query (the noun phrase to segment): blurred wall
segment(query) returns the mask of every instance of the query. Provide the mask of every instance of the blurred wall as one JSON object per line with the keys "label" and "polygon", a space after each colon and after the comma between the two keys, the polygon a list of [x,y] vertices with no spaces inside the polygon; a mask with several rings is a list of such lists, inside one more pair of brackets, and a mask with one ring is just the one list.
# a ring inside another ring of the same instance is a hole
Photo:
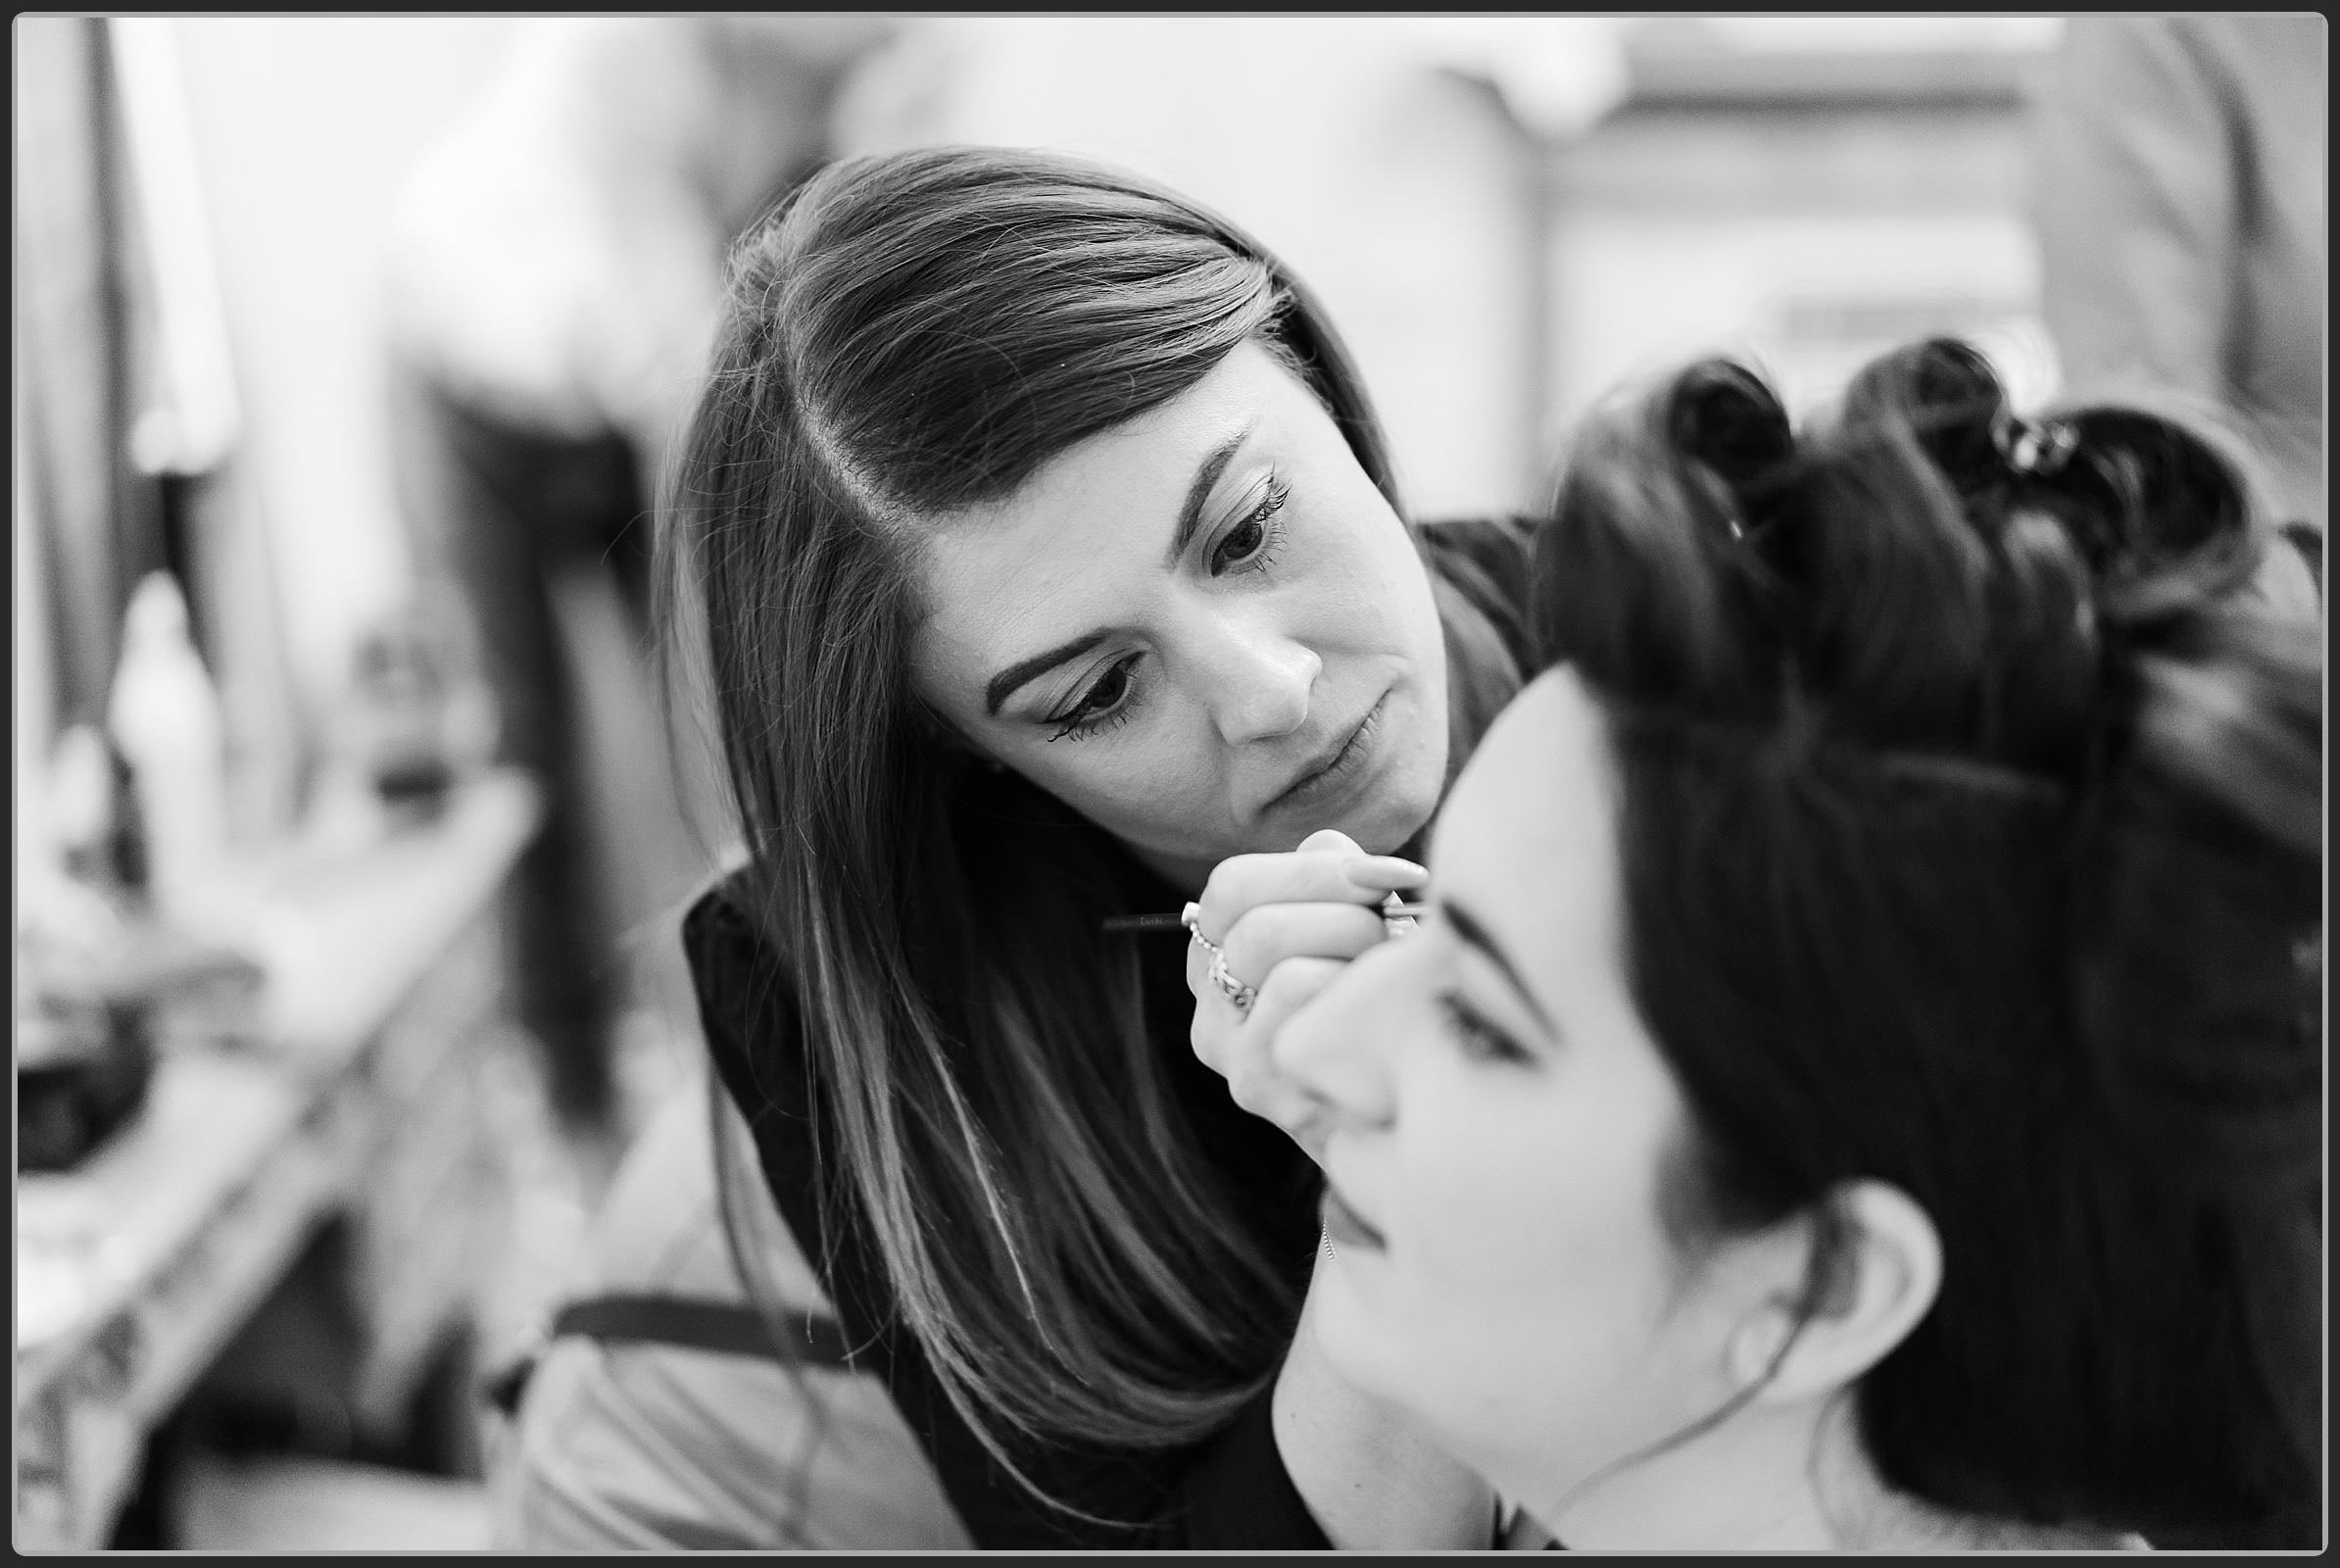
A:
{"label": "blurred wall", "polygon": [[[849,146],[943,138],[1065,145],[1147,169],[1220,206],[1281,251],[1329,301],[1385,410],[1410,500],[1428,515],[1522,504],[1535,489],[1535,442],[1544,370],[1535,317],[1540,281],[1536,151],[1485,80],[1451,70],[1376,19],[941,18],[922,24],[916,103],[848,127]],[[242,461],[278,551],[291,659],[313,707],[340,680],[353,628],[403,591],[412,565],[392,491],[384,419],[380,256],[387,193],[427,142],[478,92],[523,19],[425,17],[178,18],[177,45],[246,416]]]}
{"label": "blurred wall", "polygon": [[343,677],[353,629],[404,591],[409,564],[390,482],[379,318],[379,251],[387,194],[408,164],[487,75],[513,23],[498,18],[238,17],[176,20],[189,121],[209,212],[245,415],[243,459],[276,551],[290,655],[310,702],[321,702]]}
{"label": "blurred wall", "polygon": [[1990,355],[2020,405],[2053,395],[2060,373],[2040,314],[2040,257],[2028,220],[2028,87],[2060,32],[2058,18],[1651,18],[1626,37],[1631,86],[1620,108],[1579,140],[1553,147],[1549,167],[1547,452],[1557,453],[1574,421],[1612,389],[1712,351],[1736,353],[1764,367],[1793,408],[1830,400],[1857,367],[1879,350],[1934,332],[1968,336]]}
{"label": "blurred wall", "polygon": [[[1557,435],[1617,378],[1714,345],[1756,351],[1799,396],[1824,389],[1873,345],[1933,326],[1990,336],[2025,395],[2043,394],[2055,371],[2036,322],[2037,262],[2021,211],[2020,119],[2007,93],[1958,96],[1954,57],[2035,55],[2052,38],[2053,19],[1658,19],[1617,26],[1642,37],[1633,90],[1585,134],[1524,122],[1504,69],[1540,55],[1556,80],[1598,77],[1598,37],[1556,19],[1484,19],[1475,57],[1433,18],[931,17],[894,60],[864,72],[838,120],[848,151],[946,138],[1061,145],[1146,169],[1224,210],[1281,251],[1329,302],[1382,405],[1414,509],[1433,515],[1534,504]],[[313,698],[339,678],[352,627],[402,590],[410,564],[391,488],[383,411],[379,255],[387,193],[430,137],[477,91],[525,18],[241,18],[179,20],[187,97],[247,405],[247,453],[279,553],[292,653]],[[1888,64],[1852,94],[1802,91],[1773,67],[1833,54]],[[1666,89],[1666,60],[1703,62],[1708,92]]]}
{"label": "blurred wall", "polygon": [[1540,400],[1538,147],[1480,70],[1472,39],[1417,19],[1362,17],[952,17],[932,20],[863,74],[840,116],[840,140],[856,152],[942,140],[1053,146],[1145,171],[1218,209],[1278,252],[1322,298],[1356,356],[1389,428],[1402,485],[1412,510],[1429,517],[1522,506],[1536,489],[1535,421]]}

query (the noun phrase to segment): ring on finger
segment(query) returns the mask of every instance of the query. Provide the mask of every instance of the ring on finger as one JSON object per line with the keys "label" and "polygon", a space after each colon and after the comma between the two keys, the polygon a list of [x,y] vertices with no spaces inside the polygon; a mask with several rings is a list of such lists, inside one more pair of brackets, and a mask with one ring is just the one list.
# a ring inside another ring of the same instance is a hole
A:
{"label": "ring on finger", "polygon": [[1256,997],[1255,990],[1233,975],[1227,966],[1223,951],[1200,932],[1199,924],[1199,905],[1189,902],[1182,911],[1181,920],[1190,932],[1192,941],[1200,946],[1211,956],[1208,978],[1240,1012],[1247,1013]]}
{"label": "ring on finger", "polygon": [[1241,1013],[1247,1013],[1256,998],[1255,990],[1233,975],[1227,965],[1224,953],[1212,946],[1212,959],[1209,971],[1210,980]]}
{"label": "ring on finger", "polygon": [[1199,924],[1199,905],[1189,901],[1185,906],[1181,915],[1181,922],[1190,932],[1192,942],[1198,945],[1216,960],[1221,951],[1218,946],[1202,934]]}

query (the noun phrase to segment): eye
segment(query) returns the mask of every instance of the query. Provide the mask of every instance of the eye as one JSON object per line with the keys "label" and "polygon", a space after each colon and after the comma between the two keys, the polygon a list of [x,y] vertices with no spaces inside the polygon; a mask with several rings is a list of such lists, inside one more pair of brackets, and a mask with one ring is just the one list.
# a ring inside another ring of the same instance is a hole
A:
{"label": "eye", "polygon": [[1133,652],[1107,668],[1077,700],[1071,710],[1049,721],[1057,726],[1048,738],[1050,743],[1065,738],[1080,739],[1127,721],[1138,706],[1138,691],[1134,676],[1135,667],[1142,656]]}
{"label": "eye", "polygon": [[1461,1047],[1465,1055],[1476,1059],[1527,1065],[1535,1060],[1534,1055],[1454,991],[1445,991],[1437,996],[1437,1004],[1446,1026]]}
{"label": "eye", "polygon": [[1273,554],[1282,537],[1283,530],[1277,515],[1289,496],[1289,486],[1271,479],[1265,497],[1216,543],[1209,561],[1209,570],[1214,577],[1237,569],[1262,569],[1273,564]]}

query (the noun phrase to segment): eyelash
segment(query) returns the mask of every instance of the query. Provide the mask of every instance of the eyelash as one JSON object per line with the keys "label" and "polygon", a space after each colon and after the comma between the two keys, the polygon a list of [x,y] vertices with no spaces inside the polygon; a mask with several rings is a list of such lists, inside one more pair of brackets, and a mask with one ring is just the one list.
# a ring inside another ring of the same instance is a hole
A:
{"label": "eyelash", "polygon": [[[1244,571],[1262,570],[1274,564],[1274,553],[1284,539],[1284,527],[1278,515],[1289,497],[1289,485],[1270,477],[1267,493],[1261,504],[1220,538],[1221,547],[1245,527],[1256,525],[1263,531],[1260,543],[1241,564],[1225,569]],[[1213,554],[1214,576],[1222,574],[1216,567],[1216,549]]]}
{"label": "eyelash", "polygon": [[1438,995],[1437,1004],[1449,1030],[1461,1045],[1465,1054],[1476,1059],[1525,1064],[1533,1060],[1531,1054],[1454,992],[1448,991]]}
{"label": "eyelash", "polygon": [[1131,671],[1143,655],[1132,653],[1111,666],[1083,696],[1070,714],[1064,718],[1048,738],[1049,743],[1066,738],[1080,740],[1118,727],[1129,720],[1143,701],[1133,675],[1125,675],[1125,696],[1113,709],[1095,717],[1086,717],[1097,693],[1106,685],[1115,671]]}
{"label": "eyelash", "polygon": [[[1116,662],[1084,694],[1073,710],[1048,736],[1049,744],[1061,739],[1085,739],[1125,724],[1141,705],[1140,690],[1129,673],[1143,655],[1133,654]],[[1264,500],[1219,540],[1221,546],[1246,526],[1258,525],[1262,531],[1261,541],[1240,564],[1213,573],[1220,576],[1229,571],[1243,572],[1263,570],[1274,564],[1275,552],[1284,539],[1284,529],[1278,515],[1289,497],[1289,485],[1271,478]],[[1124,672],[1126,696],[1116,707],[1095,717],[1085,717],[1091,710],[1097,692],[1105,686],[1116,670]]]}

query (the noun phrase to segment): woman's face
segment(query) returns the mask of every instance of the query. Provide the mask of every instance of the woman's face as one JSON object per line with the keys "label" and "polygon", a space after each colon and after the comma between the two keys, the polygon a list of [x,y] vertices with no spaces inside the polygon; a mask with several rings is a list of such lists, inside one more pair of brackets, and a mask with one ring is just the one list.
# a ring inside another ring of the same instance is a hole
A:
{"label": "woman's face", "polygon": [[1406,531],[1315,397],[1264,349],[1247,341],[1184,394],[1055,456],[1006,501],[954,514],[931,532],[919,583],[928,612],[913,642],[913,685],[981,751],[1080,810],[1182,884],[1198,887],[1218,860],[1241,852],[1289,851],[1315,829],[1336,827],[1373,852],[1394,851],[1431,816],[1443,783],[1448,743],[1444,645],[1426,568]]}
{"label": "woman's face", "polygon": [[1332,1103],[1326,1222],[1338,1253],[1320,1277],[1315,1308],[1327,1354],[1358,1384],[1417,1412],[1464,1459],[1550,1526],[1556,1504],[1607,1465],[1645,1450],[1720,1406],[1734,1392],[1721,1348],[1742,1294],[1717,1256],[1691,1264],[1659,1223],[1661,1173],[1685,1125],[1684,1102],[1631,1001],[1624,956],[1607,747],[1596,710],[1569,669],[1536,679],[1497,720],[1458,780],[1438,822],[1432,860],[1434,908],[1414,935],[1370,950],[1283,1028],[1274,1051],[1278,1066]]}

